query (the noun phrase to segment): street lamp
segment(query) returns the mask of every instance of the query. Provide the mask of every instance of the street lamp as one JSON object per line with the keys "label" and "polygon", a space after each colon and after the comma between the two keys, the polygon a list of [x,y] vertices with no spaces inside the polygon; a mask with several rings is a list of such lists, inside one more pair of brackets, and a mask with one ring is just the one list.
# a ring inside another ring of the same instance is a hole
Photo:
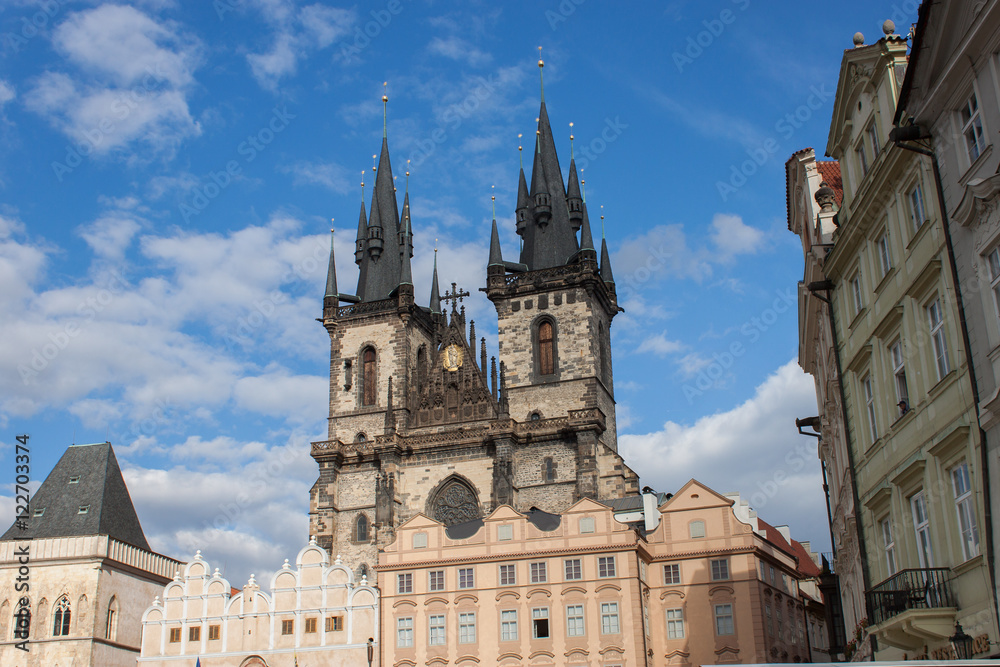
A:
{"label": "street lamp", "polygon": [[367,658],[369,667],[371,667],[373,659],[374,650],[373,645],[373,638],[369,638],[367,644]]}
{"label": "street lamp", "polygon": [[973,656],[974,639],[964,632],[960,624],[956,621],[955,634],[949,638],[957,659],[964,660],[971,659]]}

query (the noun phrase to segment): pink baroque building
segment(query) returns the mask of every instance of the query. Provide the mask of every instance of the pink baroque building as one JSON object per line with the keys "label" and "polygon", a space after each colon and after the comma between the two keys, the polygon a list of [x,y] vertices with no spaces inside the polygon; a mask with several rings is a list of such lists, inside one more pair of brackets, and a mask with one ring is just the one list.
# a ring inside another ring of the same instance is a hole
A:
{"label": "pink baroque building", "polygon": [[583,498],[558,515],[533,509],[523,514],[503,505],[483,518],[448,526],[420,514],[401,524],[394,542],[379,555],[378,578],[381,600],[382,664],[394,667],[425,665],[523,665],[532,667],[597,665],[602,667],[810,661],[808,600],[799,593],[799,582],[814,565],[801,567],[787,527],[774,528],[761,521],[737,495],[723,496],[692,480],[673,496],[651,493],[604,503]]}
{"label": "pink baroque building", "polygon": [[201,558],[201,552],[163,589],[163,600],[157,597],[142,618],[142,648],[138,663],[141,667],[165,667],[191,665],[200,658],[207,667],[274,667],[300,663],[312,667],[337,667],[378,665],[378,590],[369,584],[365,575],[356,583],[353,571],[338,559],[331,565],[328,554],[313,540],[297,554],[294,569],[288,561],[270,579],[270,595],[261,590],[253,575],[240,592]]}

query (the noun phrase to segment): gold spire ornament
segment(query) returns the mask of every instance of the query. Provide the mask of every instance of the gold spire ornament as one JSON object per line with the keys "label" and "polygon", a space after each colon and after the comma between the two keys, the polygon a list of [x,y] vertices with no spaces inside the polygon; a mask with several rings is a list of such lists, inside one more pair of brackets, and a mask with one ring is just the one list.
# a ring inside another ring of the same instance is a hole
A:
{"label": "gold spire ornament", "polygon": [[408,159],[407,160],[407,169],[405,173],[406,180],[405,187],[405,192],[408,193],[408,182],[410,174],[409,167],[410,161],[412,160]]}
{"label": "gold spire ornament", "polygon": [[377,155],[373,154],[372,156],[373,162],[373,172],[374,174],[377,170]]}
{"label": "gold spire ornament", "polygon": [[496,219],[495,204],[496,197],[495,196],[495,185],[491,185],[492,191],[491,199],[492,203],[492,209],[493,217],[494,221]]}
{"label": "gold spire ornament", "polygon": [[362,170],[361,173],[362,177],[361,184],[361,196],[362,204],[364,201],[364,188],[365,184],[364,179],[365,170]]}
{"label": "gold spire ornament", "polygon": [[382,97],[383,107],[383,137],[386,138],[387,136],[387,106],[388,98],[386,93],[387,91],[387,81],[383,83],[384,89],[384,93]]}
{"label": "gold spire ornament", "polygon": [[[582,200],[585,205],[586,202],[585,183],[585,179],[581,179],[581,186]],[[580,171],[582,176],[584,170],[582,168]]]}
{"label": "gold spire ornament", "polygon": [[521,144],[522,133],[518,133],[519,144],[518,146],[520,167],[523,171],[523,147]]}
{"label": "gold spire ornament", "polygon": [[605,233],[604,218],[603,210],[604,206],[602,204],[600,207],[601,211],[600,220],[601,218],[602,235],[602,239],[606,238],[605,237]]}
{"label": "gold spire ornament", "polygon": [[574,123],[570,121],[569,126],[571,129],[570,139],[571,145],[571,160],[575,159],[574,150],[574,140],[575,138],[572,132],[572,130]]}
{"label": "gold spire ornament", "polygon": [[540,76],[541,100],[544,105],[544,81],[543,74],[544,62],[541,58],[542,50],[542,46],[539,46],[538,49],[539,53],[539,57],[538,64]]}

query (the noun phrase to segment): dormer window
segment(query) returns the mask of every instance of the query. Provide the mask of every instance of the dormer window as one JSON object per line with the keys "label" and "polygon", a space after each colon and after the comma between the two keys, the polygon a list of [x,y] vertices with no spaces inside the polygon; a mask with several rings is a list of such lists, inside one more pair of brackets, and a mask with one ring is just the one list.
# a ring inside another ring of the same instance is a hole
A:
{"label": "dormer window", "polygon": [[33,516],[36,517],[40,517],[44,516],[45,508],[34,509]]}
{"label": "dormer window", "polygon": [[76,484],[80,482],[80,477],[81,476],[77,475],[75,476],[71,476],[69,479],[69,484]]}
{"label": "dormer window", "polygon": [[88,514],[90,509],[89,505],[82,505],[84,506],[79,506],[78,513],[79,514]]}

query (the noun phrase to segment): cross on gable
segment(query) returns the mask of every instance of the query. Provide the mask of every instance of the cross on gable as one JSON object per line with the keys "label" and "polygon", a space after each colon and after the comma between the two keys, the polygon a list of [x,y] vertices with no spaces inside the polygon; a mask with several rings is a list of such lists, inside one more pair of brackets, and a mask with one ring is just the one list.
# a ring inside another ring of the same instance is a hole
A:
{"label": "cross on gable", "polygon": [[451,292],[446,292],[442,298],[443,301],[451,301],[453,311],[457,310],[457,306],[462,302],[464,297],[470,296],[469,291],[460,290],[457,288],[457,284],[453,282]]}

